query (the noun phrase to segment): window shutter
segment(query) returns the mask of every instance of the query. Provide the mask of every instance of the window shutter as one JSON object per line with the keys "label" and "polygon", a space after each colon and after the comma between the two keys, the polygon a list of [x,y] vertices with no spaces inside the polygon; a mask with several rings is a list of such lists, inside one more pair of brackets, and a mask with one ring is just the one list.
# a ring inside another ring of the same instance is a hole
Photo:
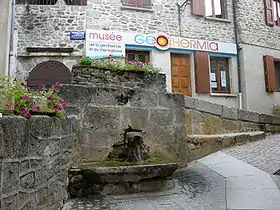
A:
{"label": "window shutter", "polygon": [[199,93],[208,93],[210,92],[210,88],[209,69],[209,65],[208,52],[201,52],[197,51],[195,54],[195,70],[196,88],[196,92]]}
{"label": "window shutter", "polygon": [[271,56],[264,56],[264,71],[265,75],[266,91],[269,92],[275,92],[276,90],[276,80],[275,75],[274,58]]}
{"label": "window shutter", "polygon": [[130,5],[135,6],[136,5],[136,1],[138,0],[123,0],[123,3],[126,5]]}
{"label": "window shutter", "polygon": [[273,0],[264,0],[265,11],[265,15],[266,23],[268,26],[274,26],[273,8]]}
{"label": "window shutter", "polygon": [[205,14],[205,0],[191,0],[191,8],[192,14],[202,16],[206,15]]}

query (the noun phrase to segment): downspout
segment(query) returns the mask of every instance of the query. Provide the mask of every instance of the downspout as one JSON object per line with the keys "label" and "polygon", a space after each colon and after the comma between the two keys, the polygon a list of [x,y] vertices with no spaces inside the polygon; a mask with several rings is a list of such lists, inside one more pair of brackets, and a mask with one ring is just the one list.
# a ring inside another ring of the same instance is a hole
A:
{"label": "downspout", "polygon": [[9,6],[8,15],[9,15],[8,22],[7,39],[7,48],[6,46],[7,52],[6,60],[5,75],[11,76],[10,75],[10,58],[11,44],[12,30],[13,12],[14,0],[12,1],[11,2]]}
{"label": "downspout", "polygon": [[176,3],[178,11],[178,18],[179,32],[179,36],[181,37],[182,36],[181,21],[181,8],[179,3]]}
{"label": "downspout", "polygon": [[239,101],[239,109],[243,109],[242,92],[241,77],[240,56],[239,39],[239,37],[237,25],[236,5],[236,0],[232,0],[233,4],[233,11],[234,25],[235,39],[237,51],[237,61],[238,79],[238,87],[239,91],[238,95]]}

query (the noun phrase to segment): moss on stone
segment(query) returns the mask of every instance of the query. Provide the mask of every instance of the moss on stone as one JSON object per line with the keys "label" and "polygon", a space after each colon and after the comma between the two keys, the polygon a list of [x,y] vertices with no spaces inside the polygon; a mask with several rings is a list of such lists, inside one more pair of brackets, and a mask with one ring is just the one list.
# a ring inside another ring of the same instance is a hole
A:
{"label": "moss on stone", "polygon": [[78,168],[93,167],[111,167],[126,166],[143,165],[161,164],[164,164],[171,163],[170,161],[166,161],[158,158],[152,158],[140,163],[136,162],[135,163],[131,162],[113,161],[94,162],[89,162],[80,164],[77,166]]}

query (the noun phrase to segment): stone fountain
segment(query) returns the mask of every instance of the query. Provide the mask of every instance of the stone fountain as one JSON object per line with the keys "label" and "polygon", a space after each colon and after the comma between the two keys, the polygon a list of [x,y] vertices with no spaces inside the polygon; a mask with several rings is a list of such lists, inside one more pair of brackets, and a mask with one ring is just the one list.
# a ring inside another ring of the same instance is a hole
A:
{"label": "stone fountain", "polygon": [[149,149],[144,143],[145,132],[138,129],[133,129],[130,125],[128,128],[124,129],[122,141],[116,143],[112,145],[112,148],[107,157],[106,161],[102,162],[88,163],[84,163],[72,168],[69,172],[69,193],[72,198],[98,194],[105,195],[120,194],[144,192],[152,192],[174,188],[173,173],[178,167],[177,163],[169,163],[162,161],[153,159],[150,154]]}

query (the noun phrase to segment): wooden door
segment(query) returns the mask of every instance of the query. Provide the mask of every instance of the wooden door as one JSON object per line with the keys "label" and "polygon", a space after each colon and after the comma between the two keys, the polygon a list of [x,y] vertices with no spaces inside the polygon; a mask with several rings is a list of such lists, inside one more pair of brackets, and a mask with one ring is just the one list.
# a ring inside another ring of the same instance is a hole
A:
{"label": "wooden door", "polygon": [[191,82],[190,65],[190,60],[189,55],[183,54],[171,54],[171,65],[172,85],[172,92],[184,94],[186,96],[192,96]]}

